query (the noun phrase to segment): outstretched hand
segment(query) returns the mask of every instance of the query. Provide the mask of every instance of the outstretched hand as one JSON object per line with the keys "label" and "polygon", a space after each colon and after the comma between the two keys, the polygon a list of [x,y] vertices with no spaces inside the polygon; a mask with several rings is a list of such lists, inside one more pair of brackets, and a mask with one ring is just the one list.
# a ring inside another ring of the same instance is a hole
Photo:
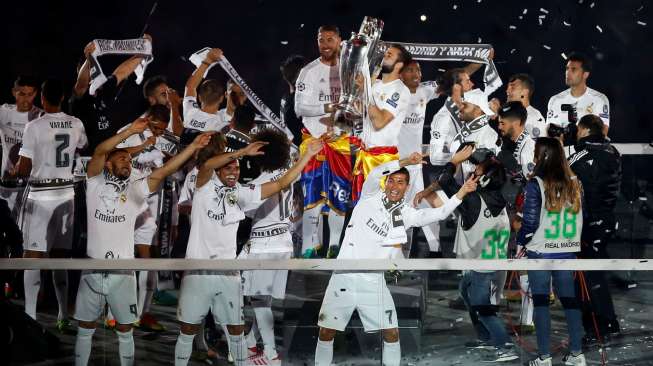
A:
{"label": "outstretched hand", "polygon": [[259,150],[264,146],[268,144],[268,142],[260,141],[259,141],[251,143],[244,148],[242,150],[245,156],[254,156],[263,155],[264,153],[265,152]]}
{"label": "outstretched hand", "polygon": [[206,56],[205,60],[209,63],[214,63],[219,61],[223,56],[223,51],[219,48],[212,48]]}
{"label": "outstretched hand", "polygon": [[312,157],[318,154],[323,148],[323,141],[320,139],[316,139],[312,141],[307,145],[306,153],[305,154],[311,157]]}
{"label": "outstretched hand", "polygon": [[216,131],[208,131],[210,132],[205,132],[196,136],[191,145],[192,148],[198,150],[206,146],[210,143],[212,136],[215,132]]}
{"label": "outstretched hand", "polygon": [[136,134],[144,132],[148,127],[150,121],[149,117],[139,117],[130,125],[128,129],[132,134]]}

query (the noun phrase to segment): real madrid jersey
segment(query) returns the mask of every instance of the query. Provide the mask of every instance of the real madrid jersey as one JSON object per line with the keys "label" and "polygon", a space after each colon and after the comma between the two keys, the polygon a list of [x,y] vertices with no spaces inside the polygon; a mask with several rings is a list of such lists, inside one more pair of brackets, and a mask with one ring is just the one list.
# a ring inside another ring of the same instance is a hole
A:
{"label": "real madrid jersey", "polygon": [[24,129],[28,122],[38,117],[43,111],[34,106],[29,112],[19,112],[14,104],[3,104],[0,108],[0,139],[2,146],[2,161],[0,177],[4,178],[8,177],[9,173],[14,167],[18,160]]}
{"label": "real madrid jersey", "polygon": [[204,132],[207,131],[221,131],[229,126],[229,121],[224,120],[225,115],[216,113],[214,114],[205,112],[201,110],[197,102],[197,98],[193,96],[185,96],[183,100],[183,123],[185,128],[193,129]]}
{"label": "real madrid jersey", "polygon": [[419,85],[415,93],[410,93],[409,101],[407,109],[400,132],[398,146],[400,158],[405,158],[415,152],[421,153],[423,130],[427,103],[437,95],[436,92],[437,84],[433,82],[424,82]]}
{"label": "real madrid jersey", "polygon": [[569,123],[570,114],[575,114],[578,120],[588,114],[594,114],[599,116],[605,125],[609,126],[610,122],[609,113],[609,102],[607,97],[603,94],[588,87],[585,92],[581,97],[575,97],[571,95],[571,89],[568,89],[550,98],[548,105],[547,119],[546,120],[547,124],[553,123],[558,125],[564,127]]}
{"label": "real madrid jersey", "polygon": [[527,112],[527,119],[525,123],[525,128],[528,133],[532,139],[536,139],[540,137],[547,137],[546,124],[546,120],[538,110],[531,105],[526,108]]}
{"label": "real madrid jersey", "polygon": [[399,142],[399,135],[408,109],[410,97],[410,91],[400,79],[397,79],[387,83],[377,79],[372,86],[372,94],[375,103],[378,108],[392,113],[393,118],[389,123],[379,130],[375,129],[371,121],[367,117],[363,124],[363,129],[362,140],[366,148],[371,148],[381,146],[398,146]]}
{"label": "real madrid jersey", "polygon": [[295,111],[297,116],[301,118],[304,126],[313,137],[318,137],[327,132],[327,126],[319,120],[330,116],[324,112],[324,104],[338,103],[341,91],[341,86],[338,65],[330,66],[323,63],[318,58],[304,67],[300,72],[295,85]]}

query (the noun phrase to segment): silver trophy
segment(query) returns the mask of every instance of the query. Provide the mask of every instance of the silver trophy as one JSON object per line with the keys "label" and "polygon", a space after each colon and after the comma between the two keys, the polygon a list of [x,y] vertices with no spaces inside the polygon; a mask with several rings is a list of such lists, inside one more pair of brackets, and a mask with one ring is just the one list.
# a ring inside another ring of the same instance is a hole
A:
{"label": "silver trophy", "polygon": [[383,21],[365,16],[358,33],[353,33],[350,39],[341,43],[341,50],[339,66],[339,72],[341,83],[341,92],[335,117],[336,124],[348,126],[351,130],[351,123],[362,118],[366,106],[364,102],[364,88],[357,87],[356,78],[362,76],[366,60],[369,67],[370,75],[374,75],[381,66],[383,54],[380,39],[383,27]]}

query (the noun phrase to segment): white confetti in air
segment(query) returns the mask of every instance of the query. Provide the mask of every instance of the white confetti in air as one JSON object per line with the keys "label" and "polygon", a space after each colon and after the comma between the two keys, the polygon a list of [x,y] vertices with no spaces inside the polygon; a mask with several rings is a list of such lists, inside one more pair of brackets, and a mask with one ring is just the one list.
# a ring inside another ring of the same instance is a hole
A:
{"label": "white confetti in air", "polygon": [[421,15],[420,18],[421,21],[423,22],[427,20],[427,16],[425,15]]}
{"label": "white confetti in air", "polygon": [[510,50],[510,54],[512,54],[517,50],[513,48],[513,49]]}
{"label": "white confetti in air", "polygon": [[528,56],[527,61],[527,63],[530,63],[532,59],[532,57],[530,56]]}
{"label": "white confetti in air", "polygon": [[637,24],[642,26],[646,26],[648,24],[646,23],[641,21],[637,21]]}
{"label": "white confetti in air", "polygon": [[483,42],[482,41],[481,37],[478,37],[477,42],[479,43]]}
{"label": "white confetti in air", "polygon": [[543,23],[541,18],[538,18],[539,25],[541,26]]}
{"label": "white confetti in air", "polygon": [[593,8],[595,4],[593,1],[590,5],[590,8]]}
{"label": "white confetti in air", "polygon": [[567,60],[567,57],[565,53],[563,53],[565,52],[561,53],[561,57],[565,60]]}
{"label": "white confetti in air", "polygon": [[596,25],[596,29],[601,33],[603,32],[602,28],[598,25]]}
{"label": "white confetti in air", "polygon": [[579,0],[579,2],[577,3],[582,4],[584,0]]}
{"label": "white confetti in air", "polygon": [[305,24],[303,23],[301,24],[300,25],[300,29],[304,27]]}
{"label": "white confetti in air", "polygon": [[544,48],[548,50],[552,49],[551,48],[551,47],[547,45],[543,45],[543,49]]}
{"label": "white confetti in air", "polygon": [[544,12],[542,13],[548,14],[549,13],[548,10],[544,9],[545,8],[540,8],[540,12]]}
{"label": "white confetti in air", "polygon": [[517,26],[511,25],[510,24],[509,29],[513,30],[517,28],[515,27]]}
{"label": "white confetti in air", "polygon": [[522,20],[523,18],[523,16],[521,15],[517,17],[519,18],[518,19]]}
{"label": "white confetti in air", "polygon": [[441,72],[446,72],[446,70],[441,68],[438,68],[438,71]]}
{"label": "white confetti in air", "polygon": [[644,6],[642,4],[637,10],[638,13],[640,11],[643,10]]}
{"label": "white confetti in air", "polygon": [[522,13],[524,15],[526,15],[528,11],[528,10],[529,9],[525,8]]}
{"label": "white confetti in air", "polygon": [[280,43],[283,45],[287,45],[288,43],[288,41],[281,41]]}
{"label": "white confetti in air", "polygon": [[546,17],[546,15],[539,15],[538,18],[543,19],[547,18]]}
{"label": "white confetti in air", "polygon": [[454,4],[453,6],[453,10],[456,10],[458,7],[458,5]]}
{"label": "white confetti in air", "polygon": [[563,21],[563,25],[566,25],[564,26],[570,27],[571,25],[572,24],[565,22],[567,21]]}
{"label": "white confetti in air", "polygon": [[459,318],[458,319],[457,317],[456,322],[462,322],[463,320],[463,318],[461,317]]}
{"label": "white confetti in air", "polygon": [[477,3],[481,3],[483,1],[481,0],[477,0]]}

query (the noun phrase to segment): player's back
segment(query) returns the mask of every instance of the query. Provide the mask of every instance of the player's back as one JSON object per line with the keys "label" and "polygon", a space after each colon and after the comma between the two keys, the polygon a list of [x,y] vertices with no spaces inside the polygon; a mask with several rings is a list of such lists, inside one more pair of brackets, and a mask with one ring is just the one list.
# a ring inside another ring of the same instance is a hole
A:
{"label": "player's back", "polygon": [[[253,218],[252,232],[261,229],[266,229],[280,227],[288,228],[290,224],[290,216],[292,209],[292,184],[289,187],[272,196],[267,199],[255,210],[247,214]],[[283,168],[272,172],[262,172],[260,176],[251,182],[251,184],[263,184],[269,182],[278,180],[286,173],[287,169]]]}
{"label": "player's back", "polygon": [[41,117],[28,123],[25,129],[20,155],[30,158],[32,162],[32,168],[30,177],[31,181],[58,179],[68,180],[73,178],[72,168],[76,149],[81,149],[87,144],[87,140],[83,124],[80,120],[64,113],[46,113]]}

